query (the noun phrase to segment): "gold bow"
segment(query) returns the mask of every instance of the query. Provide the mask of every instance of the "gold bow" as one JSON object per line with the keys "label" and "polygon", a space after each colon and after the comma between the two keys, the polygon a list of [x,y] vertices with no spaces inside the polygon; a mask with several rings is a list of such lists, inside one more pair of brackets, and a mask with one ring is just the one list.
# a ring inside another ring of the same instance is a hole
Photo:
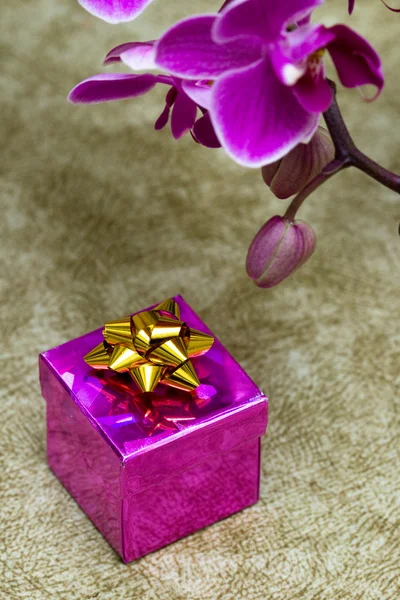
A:
{"label": "gold bow", "polygon": [[153,309],[106,324],[103,332],[104,340],[84,357],[85,362],[95,369],[110,369],[119,373],[128,371],[142,392],[152,392],[160,382],[186,391],[193,391],[200,383],[190,359],[206,353],[211,347],[214,341],[214,337],[189,327],[180,320],[180,312],[178,304],[172,299],[167,299]]}

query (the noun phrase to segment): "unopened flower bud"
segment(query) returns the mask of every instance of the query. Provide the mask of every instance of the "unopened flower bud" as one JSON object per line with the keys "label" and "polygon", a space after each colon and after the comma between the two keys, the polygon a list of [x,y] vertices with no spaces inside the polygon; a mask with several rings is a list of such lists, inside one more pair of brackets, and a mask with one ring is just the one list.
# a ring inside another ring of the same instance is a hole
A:
{"label": "unopened flower bud", "polygon": [[274,216],[264,224],[254,239],[249,249],[246,264],[247,273],[254,281],[257,286],[264,288],[273,287],[286,278],[303,264],[314,252],[316,245],[316,237],[312,227],[303,221],[296,221],[292,222],[283,217]]}
{"label": "unopened flower bud", "polygon": [[319,126],[311,141],[307,144],[300,144],[293,149],[281,160],[262,167],[262,175],[265,182],[270,188],[274,195],[281,199],[285,199],[299,192],[317,175],[318,175],[327,164],[334,159],[335,153],[335,149],[331,139],[327,130]]}

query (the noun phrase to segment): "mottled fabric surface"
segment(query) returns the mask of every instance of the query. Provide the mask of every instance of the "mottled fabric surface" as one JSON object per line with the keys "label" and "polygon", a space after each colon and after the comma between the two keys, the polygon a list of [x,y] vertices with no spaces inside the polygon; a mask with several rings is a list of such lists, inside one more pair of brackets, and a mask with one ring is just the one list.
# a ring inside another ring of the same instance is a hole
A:
{"label": "mottled fabric surface", "polygon": [[[303,206],[300,216],[315,226],[319,249],[305,267],[280,287],[262,292],[247,279],[243,265],[250,239],[269,216],[283,211],[285,204],[271,197],[257,172],[238,167],[220,151],[209,151],[194,144],[189,136],[177,143],[168,132],[154,133],[153,124],[162,108],[164,90],[155,90],[145,98],[95,107],[72,107],[64,97],[76,82],[100,70],[102,58],[111,47],[131,39],[153,39],[172,21],[193,11],[214,11],[211,0],[187,3],[176,0],[157,0],[136,23],[111,27],[89,16],[74,0],[17,0],[1,3],[1,171],[2,365],[0,505],[0,599],[194,600],[399,599],[400,591],[399,386],[400,382],[399,197],[352,169],[332,179]],[[45,446],[45,405],[39,391],[37,353],[91,330],[110,320],[181,292],[270,398],[270,426],[264,441],[260,504],[130,565],[124,565],[47,468]],[[363,103],[357,91],[340,91],[339,99],[358,145],[384,165],[400,172],[398,125],[400,88],[398,72],[399,15],[388,12],[378,0],[358,0],[352,24],[371,39],[384,58],[388,85],[376,105]],[[331,0],[318,12],[326,24],[347,19],[346,0]]]}

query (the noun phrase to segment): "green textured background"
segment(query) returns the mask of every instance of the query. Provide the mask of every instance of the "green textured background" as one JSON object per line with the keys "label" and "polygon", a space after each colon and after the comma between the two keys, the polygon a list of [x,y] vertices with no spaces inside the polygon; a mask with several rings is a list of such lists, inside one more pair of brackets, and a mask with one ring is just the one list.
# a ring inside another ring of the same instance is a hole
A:
{"label": "green textured background", "polygon": [[[94,107],[72,107],[64,98],[76,82],[100,70],[102,58],[111,47],[131,39],[153,39],[178,17],[215,8],[211,0],[188,3],[177,0],[157,0],[136,23],[111,27],[89,16],[74,0],[15,0],[1,3],[1,171],[1,266],[4,276],[2,314],[2,381],[0,458],[0,599],[194,600],[393,599],[400,597],[399,372],[399,307],[400,199],[359,172],[348,171],[336,177],[308,201],[299,215],[314,225],[318,236],[318,250],[306,266],[283,285],[270,291],[258,290],[247,278],[243,265],[249,243],[261,224],[286,206],[268,193],[258,172],[239,168],[220,151],[209,151],[194,144],[189,136],[176,144],[168,132],[154,133],[152,125],[161,110],[164,90],[156,90],[143,99]],[[181,292],[270,397],[270,427],[263,444],[261,501],[257,506],[125,567],[45,465],[45,408],[38,385],[37,354],[136,309]],[[383,57],[388,85],[375,105],[364,104],[356,91],[340,91],[339,99],[355,138],[361,148],[388,167],[400,172],[398,47],[400,16],[388,12],[378,0],[359,0],[351,24],[370,38]],[[324,22],[347,21],[346,0],[330,0],[319,13]]]}

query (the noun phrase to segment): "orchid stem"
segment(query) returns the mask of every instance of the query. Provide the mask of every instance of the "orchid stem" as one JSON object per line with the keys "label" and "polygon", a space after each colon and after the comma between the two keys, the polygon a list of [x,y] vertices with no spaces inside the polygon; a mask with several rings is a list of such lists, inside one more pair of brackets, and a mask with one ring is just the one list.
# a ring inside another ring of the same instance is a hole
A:
{"label": "orchid stem", "polygon": [[303,189],[293,200],[289,206],[284,216],[286,220],[293,222],[298,211],[305,200],[319,187],[333,176],[333,175],[345,166],[341,165],[337,168],[334,167],[337,163],[336,159],[328,164],[326,168],[307,184]]}
{"label": "orchid stem", "polygon": [[335,147],[335,159],[325,166],[321,173],[308,183],[305,187],[293,200],[289,206],[284,216],[289,221],[294,221],[297,212],[305,200],[319,187],[328,180],[335,174],[344,169],[350,167],[355,167],[362,171],[386,187],[400,194],[400,176],[391,172],[380,165],[367,156],[357,148],[348,130],[336,100],[336,85],[333,81],[328,80],[333,92],[333,102],[323,116]]}
{"label": "orchid stem", "polygon": [[355,152],[352,156],[352,162],[354,166],[374,179],[386,187],[400,194],[400,176],[389,171],[377,163],[360,151],[357,148]]}
{"label": "orchid stem", "polygon": [[333,93],[333,100],[331,105],[324,114],[324,118],[336,150],[336,159],[345,162],[347,166],[354,166],[368,175],[386,187],[400,194],[400,176],[386,169],[368,157],[357,148],[348,130],[336,100],[336,86],[334,82],[329,80]]}

